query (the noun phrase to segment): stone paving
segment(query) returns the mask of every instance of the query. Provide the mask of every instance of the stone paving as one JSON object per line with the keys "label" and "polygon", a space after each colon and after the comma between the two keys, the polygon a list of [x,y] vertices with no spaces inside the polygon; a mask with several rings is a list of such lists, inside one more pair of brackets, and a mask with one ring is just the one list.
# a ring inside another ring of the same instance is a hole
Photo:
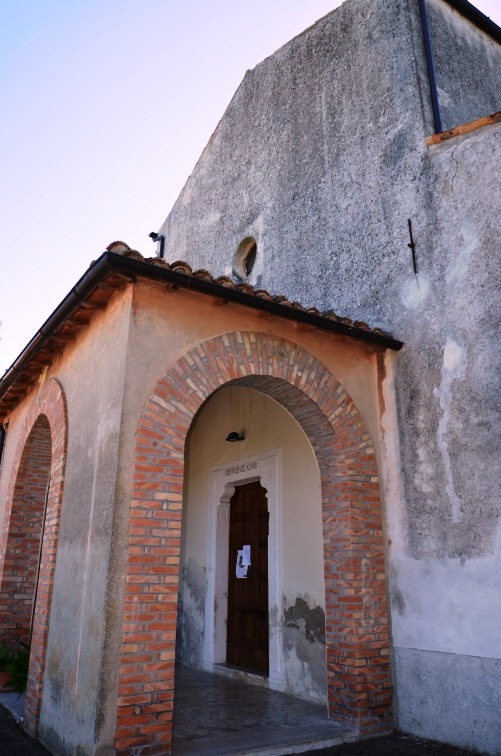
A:
{"label": "stone paving", "polygon": [[[174,756],[249,756],[253,754],[261,756],[277,756],[281,754],[310,753],[316,756],[467,756],[470,752],[457,748],[415,738],[398,733],[357,742],[354,731],[326,719],[326,708],[240,681],[180,667],[176,673],[176,696],[174,726]],[[41,745],[27,736],[4,706],[14,704],[1,693],[0,700],[0,756],[49,756],[49,752]],[[22,700],[15,698],[19,716]]]}
{"label": "stone paving", "polygon": [[2,703],[0,706],[0,752],[1,756],[49,756],[49,751],[45,749],[42,745],[29,737],[21,728]]}
{"label": "stone paving", "polygon": [[173,752],[175,756],[218,756],[255,753],[278,755],[305,752],[313,748],[328,747],[356,739],[356,733],[347,726],[328,720],[325,706],[309,702],[275,691],[218,675],[178,666],[176,673],[176,690],[174,716],[174,737]]}

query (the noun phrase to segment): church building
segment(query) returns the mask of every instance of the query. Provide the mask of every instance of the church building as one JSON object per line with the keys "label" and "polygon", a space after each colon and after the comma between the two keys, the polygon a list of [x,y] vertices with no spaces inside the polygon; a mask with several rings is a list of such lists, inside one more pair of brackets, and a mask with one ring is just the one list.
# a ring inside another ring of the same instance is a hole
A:
{"label": "church building", "polygon": [[156,257],[114,241],[91,265],[0,380],[0,641],[30,643],[29,677],[24,706],[24,728],[56,754],[171,754],[175,664],[231,676],[324,705],[327,719],[348,723],[359,738],[398,730],[489,754],[501,754],[501,538],[499,486],[499,239],[501,127],[501,30],[466,0],[349,0],[247,73],[156,238]]}

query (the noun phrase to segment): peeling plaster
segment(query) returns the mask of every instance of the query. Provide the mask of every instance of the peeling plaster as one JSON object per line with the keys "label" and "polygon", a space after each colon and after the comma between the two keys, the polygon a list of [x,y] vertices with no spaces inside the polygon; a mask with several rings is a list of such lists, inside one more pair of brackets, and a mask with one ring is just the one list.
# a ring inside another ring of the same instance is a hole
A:
{"label": "peeling plaster", "polygon": [[430,288],[430,283],[428,278],[424,273],[419,273],[406,279],[400,290],[400,298],[402,302],[407,309],[414,309],[424,302],[428,295]]}
{"label": "peeling plaster", "polygon": [[442,378],[439,388],[434,388],[434,395],[438,398],[442,412],[437,431],[437,444],[441,453],[445,472],[446,484],[445,489],[450,501],[452,509],[452,519],[454,523],[459,522],[462,516],[460,499],[455,490],[450,455],[446,435],[450,417],[451,403],[451,385],[453,381],[463,375],[465,366],[465,351],[463,347],[451,338],[447,336],[443,354]]}
{"label": "peeling plaster", "polygon": [[201,220],[201,224],[205,226],[211,226],[218,222],[221,218],[221,212],[208,212]]}
{"label": "peeling plaster", "polygon": [[401,455],[399,431],[396,404],[395,373],[395,356],[388,352],[383,356],[379,354],[377,358],[378,372],[378,391],[382,448],[381,463],[384,470],[382,481],[384,496],[384,506],[385,528],[388,535],[388,543],[393,554],[400,553],[405,550],[406,545],[404,535],[407,529],[404,518],[405,508],[401,473]]}
{"label": "peeling plaster", "polygon": [[[500,589],[501,557],[501,519],[495,532],[497,549],[495,553],[464,562],[460,558],[448,559],[409,560],[406,556],[393,560],[390,578],[391,590],[393,639],[396,647],[455,654],[458,659],[462,656],[474,656],[501,659],[501,635],[499,631],[499,618],[501,614],[501,593]],[[404,601],[404,612],[400,614],[399,607],[401,597]]]}
{"label": "peeling plaster", "polygon": [[326,701],[326,657],[325,634],[325,614],[323,608],[314,604],[310,597],[306,595],[302,597],[296,597],[294,604],[287,605],[287,601],[284,596],[284,643],[285,665],[287,680],[287,691],[294,695],[322,702]]}
{"label": "peeling plaster", "polygon": [[[464,376],[466,361],[466,350],[463,344],[459,343],[458,337],[447,334],[443,354],[440,385],[433,392],[438,399],[442,413],[437,430],[437,445],[442,457],[445,475],[445,490],[451,505],[453,523],[458,523],[462,520],[461,500],[454,487],[454,479],[449,448],[447,438],[447,433],[451,417],[452,382]],[[476,248],[478,241],[474,230],[470,223],[464,223],[461,229],[462,243],[459,247],[457,255],[447,268],[445,275],[447,290],[447,295],[451,300],[455,300],[455,291],[468,271],[472,254]]]}
{"label": "peeling plaster", "polygon": [[297,597],[294,606],[289,606],[289,608],[284,610],[284,625],[299,628],[300,626],[299,622],[304,621],[304,633],[306,638],[310,643],[319,642],[325,645],[325,615],[324,611],[320,606],[316,606],[311,610],[306,600],[300,597]]}
{"label": "peeling plaster", "polygon": [[455,286],[464,276],[468,269],[472,255],[476,248],[478,241],[473,228],[470,223],[464,223],[461,230],[462,233],[463,243],[459,250],[457,255],[447,268],[446,273],[446,282],[449,289],[449,294],[451,294],[450,288]]}
{"label": "peeling plaster", "polygon": [[204,615],[207,590],[206,568],[200,566],[194,559],[190,558],[182,571],[181,585],[179,598],[176,653],[179,659],[186,664],[194,666],[200,666],[203,656],[203,650],[205,627]]}
{"label": "peeling plaster", "polygon": [[420,490],[423,494],[431,496],[434,491],[434,467],[432,463],[428,461],[432,452],[432,448],[430,444],[418,446],[416,450],[417,461],[416,462],[416,469],[413,478],[414,483],[417,489]]}

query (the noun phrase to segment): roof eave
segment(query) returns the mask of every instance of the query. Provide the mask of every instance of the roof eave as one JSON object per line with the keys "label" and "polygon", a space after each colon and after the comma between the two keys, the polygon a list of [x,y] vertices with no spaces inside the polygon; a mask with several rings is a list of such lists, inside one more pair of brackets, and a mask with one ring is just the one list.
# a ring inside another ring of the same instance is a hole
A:
{"label": "roof eave", "polygon": [[499,43],[501,43],[501,28],[487,16],[479,10],[467,0],[444,0],[450,5],[476,26]]}
{"label": "roof eave", "polygon": [[311,326],[321,330],[349,337],[374,346],[396,350],[400,350],[404,343],[381,333],[340,322],[310,312],[256,296],[190,275],[174,271],[167,268],[106,251],[93,263],[45,322],[0,380],[0,402],[14,382],[26,369],[29,364],[48,343],[66,320],[70,318],[106,278],[109,273],[117,273],[130,279],[145,278],[243,305],[255,310],[267,312],[281,318]]}

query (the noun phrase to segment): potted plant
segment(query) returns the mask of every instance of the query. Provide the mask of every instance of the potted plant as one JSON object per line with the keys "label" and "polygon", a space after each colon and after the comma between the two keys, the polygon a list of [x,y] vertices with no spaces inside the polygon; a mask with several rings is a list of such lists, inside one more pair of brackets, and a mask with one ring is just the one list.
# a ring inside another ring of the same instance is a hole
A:
{"label": "potted plant", "polygon": [[4,639],[0,647],[0,689],[18,692],[19,696],[26,690],[28,674],[30,649],[28,644],[18,641],[19,648],[14,650],[8,646]]}

